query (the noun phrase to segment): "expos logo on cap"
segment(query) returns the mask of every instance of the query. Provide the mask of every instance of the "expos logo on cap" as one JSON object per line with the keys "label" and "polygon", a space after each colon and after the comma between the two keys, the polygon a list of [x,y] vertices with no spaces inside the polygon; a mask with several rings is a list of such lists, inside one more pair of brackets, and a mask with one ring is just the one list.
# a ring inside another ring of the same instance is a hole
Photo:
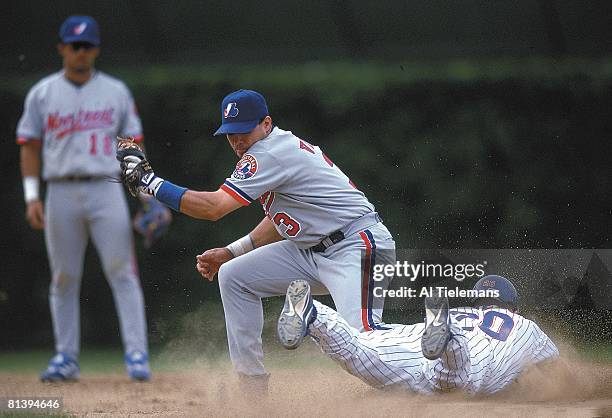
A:
{"label": "expos logo on cap", "polygon": [[247,179],[252,177],[256,174],[258,166],[256,158],[250,154],[245,154],[238,162],[232,176],[234,178],[242,180]]}
{"label": "expos logo on cap", "polygon": [[239,113],[239,110],[236,103],[234,102],[229,102],[225,108],[223,115],[225,119],[237,117]]}
{"label": "expos logo on cap", "polygon": [[84,22],[83,23],[79,25],[74,27],[73,32],[74,35],[81,35],[85,30],[87,26],[87,24],[88,23]]}
{"label": "expos logo on cap", "polygon": [[214,135],[229,134],[243,134],[250,133],[268,114],[268,109],[267,104],[263,96],[258,92],[251,90],[238,90],[225,96],[221,104],[221,125]]}
{"label": "expos logo on cap", "polygon": [[69,17],[65,20],[60,28],[59,36],[63,44],[67,44],[77,42],[85,42],[90,43],[96,46],[100,46],[100,35],[98,25],[95,19],[90,16],[78,15],[74,15]]}

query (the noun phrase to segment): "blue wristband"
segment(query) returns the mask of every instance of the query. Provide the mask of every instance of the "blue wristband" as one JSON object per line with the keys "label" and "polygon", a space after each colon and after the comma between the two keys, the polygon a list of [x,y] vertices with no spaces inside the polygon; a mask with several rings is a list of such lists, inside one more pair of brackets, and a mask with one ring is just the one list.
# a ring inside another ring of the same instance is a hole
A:
{"label": "blue wristband", "polygon": [[175,211],[180,212],[180,202],[183,195],[188,189],[183,187],[178,186],[166,180],[165,179],[160,186],[155,194],[156,199],[163,203]]}

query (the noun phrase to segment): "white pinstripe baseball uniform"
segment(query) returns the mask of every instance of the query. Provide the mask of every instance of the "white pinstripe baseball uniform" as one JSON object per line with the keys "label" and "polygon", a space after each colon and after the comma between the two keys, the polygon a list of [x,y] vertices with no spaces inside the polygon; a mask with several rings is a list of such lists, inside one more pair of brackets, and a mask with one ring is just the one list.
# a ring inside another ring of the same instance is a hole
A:
{"label": "white pinstripe baseball uniform", "polygon": [[424,323],[409,325],[386,325],[389,330],[375,330],[361,333],[350,325],[334,310],[314,300],[317,317],[309,327],[309,333],[324,353],[336,361],[347,371],[372,386],[379,388],[396,386],[424,394],[461,389],[471,394],[492,394],[505,388],[525,369],[544,360],[559,357],[558,349],[550,339],[535,323],[512,311],[496,308],[479,309],[467,307],[449,310],[452,336],[444,354],[438,360],[427,360],[421,352],[421,338],[424,328]]}

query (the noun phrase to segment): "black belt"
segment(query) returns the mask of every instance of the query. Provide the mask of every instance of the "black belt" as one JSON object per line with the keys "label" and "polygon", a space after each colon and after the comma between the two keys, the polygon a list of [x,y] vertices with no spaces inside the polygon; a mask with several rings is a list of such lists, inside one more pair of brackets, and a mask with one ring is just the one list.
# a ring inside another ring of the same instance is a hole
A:
{"label": "black belt", "polygon": [[324,252],[328,247],[341,241],[345,239],[345,235],[342,231],[338,230],[329,235],[318,244],[310,248],[313,252]]}
{"label": "black belt", "polygon": [[53,182],[82,182],[93,181],[102,180],[106,178],[105,176],[78,176],[74,175],[76,176],[67,176],[49,179],[48,181]]}
{"label": "black belt", "polygon": [[309,248],[314,252],[323,252],[331,246],[345,239],[345,233],[349,236],[358,231],[369,227],[377,223],[383,221],[376,212],[371,212],[351,222],[340,230],[334,232],[322,240],[320,243]]}

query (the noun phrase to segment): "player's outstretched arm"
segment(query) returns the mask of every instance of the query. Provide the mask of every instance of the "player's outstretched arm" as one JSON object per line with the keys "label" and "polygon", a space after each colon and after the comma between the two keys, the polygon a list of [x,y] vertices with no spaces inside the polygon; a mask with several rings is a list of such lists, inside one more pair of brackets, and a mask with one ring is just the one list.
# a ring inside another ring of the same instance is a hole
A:
{"label": "player's outstretched arm", "polygon": [[277,231],[268,217],[264,218],[251,233],[240,239],[230,244],[226,247],[210,249],[201,254],[196,257],[196,270],[205,278],[212,282],[221,265],[230,260],[254,249],[284,239]]}
{"label": "player's outstretched arm", "polygon": [[241,206],[235,199],[220,189],[214,192],[188,190],[187,188],[178,186],[156,175],[150,163],[147,159],[142,148],[131,138],[124,138],[118,137],[117,153],[116,157],[121,167],[121,180],[134,197],[138,197],[141,192],[151,195],[170,208],[198,219],[217,220]]}
{"label": "player's outstretched arm", "polygon": [[195,218],[215,221],[221,218],[242,206],[242,205],[225,192],[220,189],[214,192],[210,192],[187,190],[183,195],[180,201],[180,212]]}

